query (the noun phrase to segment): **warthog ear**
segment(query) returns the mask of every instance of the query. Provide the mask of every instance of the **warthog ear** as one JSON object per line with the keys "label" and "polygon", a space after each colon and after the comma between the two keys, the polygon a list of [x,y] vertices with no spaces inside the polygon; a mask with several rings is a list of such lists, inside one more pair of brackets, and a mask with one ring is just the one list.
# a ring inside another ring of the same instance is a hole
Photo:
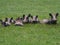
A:
{"label": "warthog ear", "polygon": [[4,18],[7,19],[9,18]]}
{"label": "warthog ear", "polygon": [[23,18],[19,18],[22,20],[23,20]]}
{"label": "warthog ear", "polygon": [[25,15],[24,13],[22,18],[24,21]]}
{"label": "warthog ear", "polygon": [[2,22],[1,18],[0,21],[1,22]]}
{"label": "warthog ear", "polygon": [[49,12],[49,17],[50,15],[52,19],[53,17],[51,13],[50,13]]}
{"label": "warthog ear", "polygon": [[25,16],[25,14],[23,14],[23,19]]}
{"label": "warthog ear", "polygon": [[49,16],[52,16],[51,12],[50,14],[49,12]]}
{"label": "warthog ear", "polygon": [[32,15],[30,14],[27,16],[30,17]]}
{"label": "warthog ear", "polygon": [[38,18],[38,15],[36,15],[36,18]]}
{"label": "warthog ear", "polygon": [[13,19],[13,17],[10,18]]}
{"label": "warthog ear", "polygon": [[59,14],[60,13],[56,13],[56,18]]}
{"label": "warthog ear", "polygon": [[13,17],[11,17],[10,20],[10,22],[13,22],[11,20],[13,20]]}
{"label": "warthog ear", "polygon": [[5,22],[8,21],[8,18],[5,18]]}
{"label": "warthog ear", "polygon": [[30,17],[33,18],[33,16]]}

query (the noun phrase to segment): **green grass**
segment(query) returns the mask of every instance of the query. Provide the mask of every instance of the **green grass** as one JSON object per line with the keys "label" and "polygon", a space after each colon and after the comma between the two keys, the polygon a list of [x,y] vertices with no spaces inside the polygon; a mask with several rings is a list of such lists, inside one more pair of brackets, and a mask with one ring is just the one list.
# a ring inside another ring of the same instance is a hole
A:
{"label": "green grass", "polygon": [[12,25],[8,27],[4,27],[0,25],[0,45],[60,45],[60,0],[0,0],[0,19],[4,19],[6,17],[12,17],[17,18],[18,16],[22,16],[24,14],[28,15],[30,13],[33,15],[39,15],[39,19],[48,18],[49,18],[49,14],[48,16],[49,13],[54,13],[58,12],[59,13],[58,20],[58,24],[54,25],[50,25],[40,24],[25,24],[25,25],[21,27],[20,25],[20,27]]}

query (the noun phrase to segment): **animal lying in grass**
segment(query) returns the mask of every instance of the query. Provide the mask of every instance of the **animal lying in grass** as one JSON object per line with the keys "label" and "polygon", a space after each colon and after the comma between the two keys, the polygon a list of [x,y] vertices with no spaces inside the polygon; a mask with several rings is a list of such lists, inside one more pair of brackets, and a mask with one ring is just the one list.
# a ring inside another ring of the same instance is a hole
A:
{"label": "animal lying in grass", "polygon": [[1,25],[6,26],[6,24],[4,20],[0,19],[0,21]]}
{"label": "animal lying in grass", "polygon": [[9,18],[5,18],[5,20],[1,20],[1,24],[6,27],[6,26],[10,26],[11,24],[8,19]]}
{"label": "animal lying in grass", "polygon": [[38,15],[34,16],[31,16],[31,23],[39,23]]}
{"label": "animal lying in grass", "polygon": [[11,24],[14,24],[15,23],[15,19],[14,21],[13,17],[12,17],[9,19]]}
{"label": "animal lying in grass", "polygon": [[23,14],[23,18],[21,19],[23,19],[23,23],[30,23],[30,18],[31,14],[27,15]]}
{"label": "animal lying in grass", "polygon": [[54,14],[49,13],[50,19],[44,19],[39,21],[38,16],[39,15],[33,16],[31,14],[27,15],[23,15],[23,17],[22,18],[18,17],[15,21],[13,18],[14,17],[9,18],[5,18],[5,20],[0,20],[1,24],[6,27],[6,26],[10,26],[11,24],[15,24],[17,26],[23,26],[23,23],[35,23],[48,24],[57,24],[57,17],[59,14],[58,13]]}
{"label": "animal lying in grass", "polygon": [[15,21],[15,26],[23,26],[22,18],[18,17]]}
{"label": "animal lying in grass", "polygon": [[14,22],[13,18],[5,18],[5,20],[0,20],[1,24],[6,27],[6,26],[10,26],[13,22],[14,24]]}
{"label": "animal lying in grass", "polygon": [[49,16],[52,18],[48,19],[44,19],[40,21],[40,23],[45,24],[57,24],[57,17],[59,14],[58,13],[54,14],[49,13]]}

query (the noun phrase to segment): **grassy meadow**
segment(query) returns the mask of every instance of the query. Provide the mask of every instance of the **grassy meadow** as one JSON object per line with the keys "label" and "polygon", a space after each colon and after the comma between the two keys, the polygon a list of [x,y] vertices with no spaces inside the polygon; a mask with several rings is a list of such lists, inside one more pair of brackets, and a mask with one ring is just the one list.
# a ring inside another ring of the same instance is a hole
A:
{"label": "grassy meadow", "polygon": [[49,18],[49,13],[57,13],[58,12],[59,13],[58,20],[58,24],[54,25],[39,24],[26,24],[23,26],[15,26],[13,25],[6,27],[1,26],[1,23],[0,26],[0,45],[60,45],[60,0],[0,0],[0,19],[4,19],[6,17],[14,17],[15,20],[17,17],[22,17],[23,14],[28,15],[29,13],[33,15],[38,15],[39,17],[39,19]]}

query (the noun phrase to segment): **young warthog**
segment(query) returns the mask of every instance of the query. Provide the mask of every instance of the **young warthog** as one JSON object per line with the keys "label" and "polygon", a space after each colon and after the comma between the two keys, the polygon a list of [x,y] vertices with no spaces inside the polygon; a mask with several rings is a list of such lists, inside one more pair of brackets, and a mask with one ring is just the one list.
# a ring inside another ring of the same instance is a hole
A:
{"label": "young warthog", "polygon": [[31,14],[27,15],[23,14],[23,23],[30,23],[30,18]]}
{"label": "young warthog", "polygon": [[34,16],[31,16],[31,23],[39,23],[38,15]]}
{"label": "young warthog", "polygon": [[54,14],[49,13],[49,16],[52,18],[48,19],[44,19],[40,21],[40,23],[51,24],[57,24],[57,17],[59,14],[58,13]]}
{"label": "young warthog", "polygon": [[15,26],[23,26],[22,18],[18,17],[15,21]]}

